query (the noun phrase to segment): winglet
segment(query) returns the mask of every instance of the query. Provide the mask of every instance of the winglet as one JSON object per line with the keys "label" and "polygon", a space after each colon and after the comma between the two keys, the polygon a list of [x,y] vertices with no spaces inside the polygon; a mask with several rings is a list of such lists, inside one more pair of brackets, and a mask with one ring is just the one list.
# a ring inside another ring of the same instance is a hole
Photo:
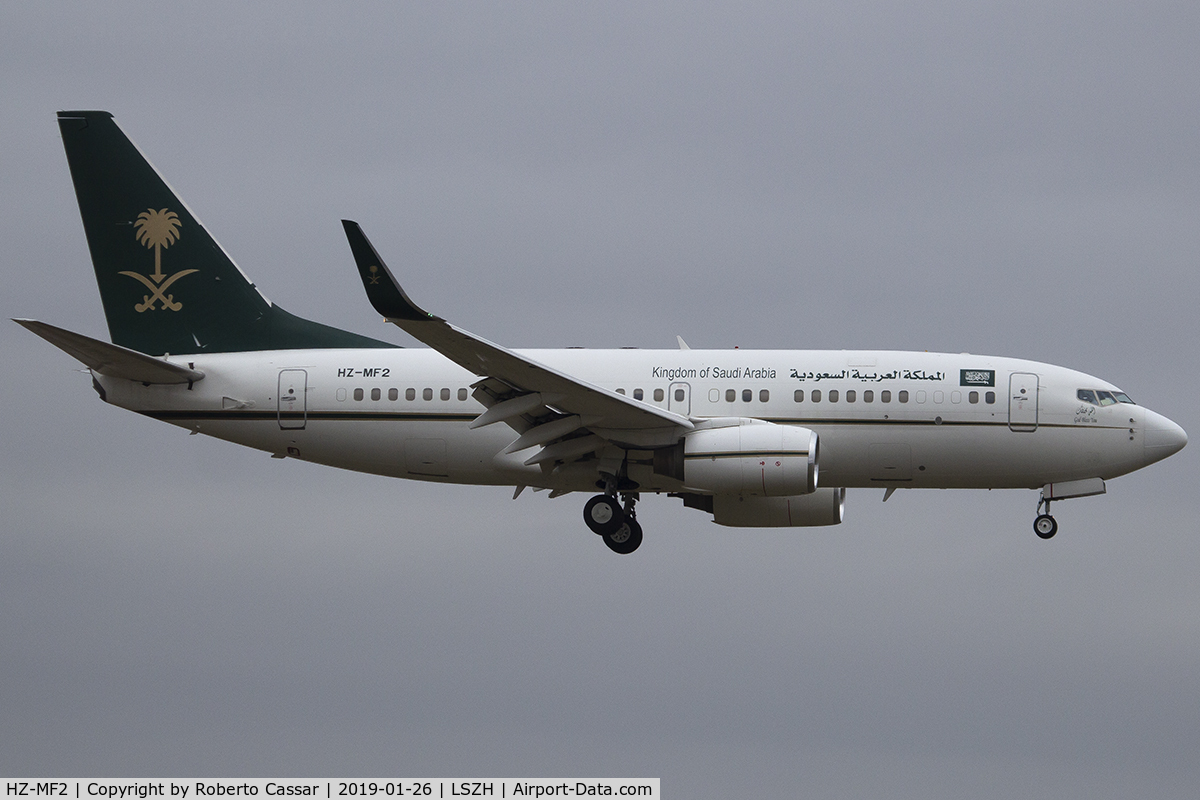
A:
{"label": "winglet", "polygon": [[368,298],[375,310],[389,320],[434,321],[444,321],[417,306],[403,290],[356,222],[349,220],[341,220]]}

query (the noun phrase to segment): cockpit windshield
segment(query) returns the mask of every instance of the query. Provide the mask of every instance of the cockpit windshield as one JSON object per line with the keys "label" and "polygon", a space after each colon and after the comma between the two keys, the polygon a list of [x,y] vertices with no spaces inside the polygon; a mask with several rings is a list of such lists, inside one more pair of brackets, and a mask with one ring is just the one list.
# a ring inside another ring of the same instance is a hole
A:
{"label": "cockpit windshield", "polygon": [[1098,390],[1088,389],[1077,389],[1077,397],[1079,400],[1093,405],[1106,406],[1119,403],[1134,404],[1134,402],[1127,394],[1117,391]]}

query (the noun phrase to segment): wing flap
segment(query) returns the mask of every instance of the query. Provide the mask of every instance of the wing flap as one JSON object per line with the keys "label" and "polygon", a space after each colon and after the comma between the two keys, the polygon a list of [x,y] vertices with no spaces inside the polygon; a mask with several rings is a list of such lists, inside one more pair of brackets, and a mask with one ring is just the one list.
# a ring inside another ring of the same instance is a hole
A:
{"label": "wing flap", "polygon": [[563,399],[561,395],[544,395],[540,393],[528,393],[514,396],[491,405],[486,411],[470,423],[469,427],[473,429],[486,426],[501,421],[508,421],[514,418],[542,409],[547,409],[555,403]]}

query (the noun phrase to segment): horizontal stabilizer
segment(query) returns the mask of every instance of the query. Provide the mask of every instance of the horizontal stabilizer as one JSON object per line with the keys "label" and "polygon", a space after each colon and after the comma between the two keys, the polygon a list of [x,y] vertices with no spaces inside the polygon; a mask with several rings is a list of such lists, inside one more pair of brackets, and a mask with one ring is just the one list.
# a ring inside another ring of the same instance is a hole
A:
{"label": "horizontal stabilizer", "polygon": [[108,376],[152,384],[179,384],[197,381],[205,377],[203,372],[162,360],[119,345],[101,341],[38,321],[25,319],[13,319],[19,324],[56,346],[96,372]]}

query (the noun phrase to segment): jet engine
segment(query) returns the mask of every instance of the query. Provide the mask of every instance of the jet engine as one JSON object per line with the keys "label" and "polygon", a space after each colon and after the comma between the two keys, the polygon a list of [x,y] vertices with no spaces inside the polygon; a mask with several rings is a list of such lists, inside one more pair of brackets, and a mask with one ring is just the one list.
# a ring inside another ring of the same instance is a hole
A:
{"label": "jet engine", "polygon": [[716,495],[750,495],[768,497],[803,495],[816,491],[818,475],[818,435],[810,429],[740,418],[736,424],[701,429],[687,434],[683,441],[683,482],[689,489]]}
{"label": "jet engine", "polygon": [[712,498],[713,521],[720,525],[734,527],[790,527],[835,525],[842,523],[844,510],[845,488],[822,488],[808,494],[786,497],[760,497],[740,495],[717,495]]}

